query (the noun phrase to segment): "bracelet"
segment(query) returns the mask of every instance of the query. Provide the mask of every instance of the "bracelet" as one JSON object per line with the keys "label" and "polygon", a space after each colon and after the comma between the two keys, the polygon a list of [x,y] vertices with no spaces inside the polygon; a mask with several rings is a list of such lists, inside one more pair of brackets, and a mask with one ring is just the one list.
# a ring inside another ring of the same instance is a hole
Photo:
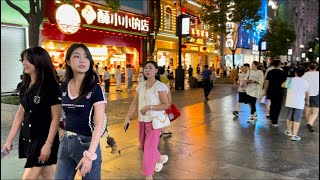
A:
{"label": "bracelet", "polygon": [[90,154],[86,149],[83,153],[83,156],[87,158],[92,161],[96,160],[97,158],[97,154],[96,153],[92,154]]}
{"label": "bracelet", "polygon": [[48,140],[46,140],[46,143],[49,143],[52,147],[53,143]]}

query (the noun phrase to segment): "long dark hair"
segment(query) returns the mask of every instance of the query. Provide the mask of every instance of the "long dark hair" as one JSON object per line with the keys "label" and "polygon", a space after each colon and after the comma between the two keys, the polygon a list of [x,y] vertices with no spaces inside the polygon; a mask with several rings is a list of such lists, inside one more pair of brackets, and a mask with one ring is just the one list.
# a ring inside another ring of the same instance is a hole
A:
{"label": "long dark hair", "polygon": [[[144,66],[143,66],[144,68],[147,64],[151,64],[157,69],[159,69],[159,68],[156,62],[154,61],[149,61],[145,62]],[[158,71],[155,75],[155,79],[160,81],[160,79],[159,70]],[[147,80],[147,79],[144,75],[144,79]]]}
{"label": "long dark hair", "polygon": [[67,86],[69,82],[74,76],[71,66],[66,62],[70,61],[71,55],[77,48],[83,48],[90,62],[90,66],[88,71],[85,74],[85,76],[80,88],[79,96],[76,98],[76,102],[78,102],[95,86],[93,85],[97,85],[98,81],[98,77],[93,68],[94,64],[94,62],[91,54],[89,50],[86,45],[82,44],[74,44],[70,46],[67,51],[65,61],[66,65],[66,69],[65,76],[64,80],[61,86],[62,90],[66,89]]}
{"label": "long dark hair", "polygon": [[[58,87],[58,83],[55,77],[55,70],[51,59],[49,54],[46,50],[41,47],[31,47],[21,52],[20,57],[21,55],[21,61],[27,60],[30,63],[35,66],[36,76],[36,82],[31,86],[35,87],[39,87],[37,94],[38,97],[40,92],[45,92],[48,84],[56,84]],[[31,88],[27,90],[29,88],[31,81],[31,77],[30,75],[23,72],[23,82],[21,88],[22,89],[27,91],[24,92],[27,93]]]}

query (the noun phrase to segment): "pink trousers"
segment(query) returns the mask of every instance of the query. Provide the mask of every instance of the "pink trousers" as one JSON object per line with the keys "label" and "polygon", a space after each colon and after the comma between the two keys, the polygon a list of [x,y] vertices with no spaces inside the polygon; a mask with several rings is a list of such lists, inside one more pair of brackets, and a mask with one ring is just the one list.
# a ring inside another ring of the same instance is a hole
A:
{"label": "pink trousers", "polygon": [[160,140],[161,129],[154,130],[152,126],[152,122],[139,122],[139,136],[140,146],[143,152],[142,169],[142,175],[147,176],[153,175],[154,173],[155,166],[156,162],[160,159],[160,155],[161,155],[158,149],[158,145]]}

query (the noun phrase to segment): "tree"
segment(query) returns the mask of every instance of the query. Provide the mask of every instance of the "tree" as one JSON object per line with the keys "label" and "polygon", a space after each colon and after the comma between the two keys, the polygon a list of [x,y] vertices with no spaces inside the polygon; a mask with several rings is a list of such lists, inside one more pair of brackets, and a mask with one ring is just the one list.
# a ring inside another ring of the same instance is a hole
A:
{"label": "tree", "polygon": [[[258,24],[261,18],[259,13],[261,5],[262,4],[260,0],[207,0],[205,4],[203,4],[204,9],[201,13],[202,20],[212,27],[213,32],[219,33],[231,37],[234,43],[230,44],[229,50],[231,50],[233,59],[233,67],[235,67],[235,53],[238,47],[240,29],[243,28],[247,30],[251,29]],[[230,26],[229,22],[233,22],[238,26]]]}
{"label": "tree", "polygon": [[29,44],[30,47],[37,46],[39,46],[39,38],[40,30],[39,28],[43,21],[45,8],[46,2],[46,0],[29,0],[30,10],[30,12],[28,13],[24,12],[21,8],[16,5],[9,0],[5,0],[8,5],[19,12],[25,18],[29,24],[28,30]]}
{"label": "tree", "polygon": [[296,36],[295,32],[290,28],[290,26],[279,17],[274,18],[270,23],[270,27],[267,31],[266,36],[265,34],[265,39],[267,42],[267,49],[268,51],[264,54],[267,56],[274,57],[287,54],[288,48],[290,48],[295,40]]}
{"label": "tree", "polygon": [[106,4],[106,6],[111,8],[114,12],[117,12],[120,6],[120,0],[104,0]]}

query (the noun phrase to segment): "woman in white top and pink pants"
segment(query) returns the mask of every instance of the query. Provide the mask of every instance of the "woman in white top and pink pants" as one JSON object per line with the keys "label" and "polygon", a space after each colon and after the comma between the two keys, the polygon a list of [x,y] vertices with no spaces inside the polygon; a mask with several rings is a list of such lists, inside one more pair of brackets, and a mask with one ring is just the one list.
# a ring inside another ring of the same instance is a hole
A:
{"label": "woman in white top and pink pants", "polygon": [[148,179],[153,179],[154,171],[159,172],[162,168],[164,163],[168,161],[168,155],[161,155],[158,149],[159,140],[160,140],[161,129],[153,129],[152,124],[152,120],[155,115],[161,112],[166,109],[170,107],[167,94],[169,90],[167,86],[163,83],[159,81],[159,76],[156,75],[158,71],[158,67],[156,62],[152,61],[147,61],[144,67],[144,75],[147,81],[140,82],[136,89],[137,93],[129,109],[125,122],[125,127],[130,123],[130,119],[134,119],[133,118],[134,113],[138,111],[139,131],[139,136],[140,146],[143,152],[142,169],[142,174]]}

